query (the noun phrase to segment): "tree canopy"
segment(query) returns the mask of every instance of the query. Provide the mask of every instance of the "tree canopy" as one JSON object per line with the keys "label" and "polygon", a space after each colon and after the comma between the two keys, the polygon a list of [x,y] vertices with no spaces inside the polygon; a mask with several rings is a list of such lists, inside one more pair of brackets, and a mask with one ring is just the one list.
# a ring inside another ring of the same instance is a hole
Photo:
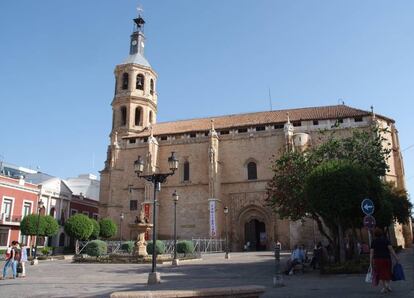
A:
{"label": "tree canopy", "polygon": [[59,225],[56,219],[53,217],[49,215],[47,215],[43,217],[43,219],[45,223],[44,233],[41,235],[49,237],[53,236],[57,234],[59,230]]}
{"label": "tree canopy", "polygon": [[104,218],[99,221],[100,229],[100,236],[105,239],[107,239],[113,237],[117,232],[117,226],[112,219],[108,218]]}
{"label": "tree canopy", "polygon": [[23,218],[20,224],[20,230],[23,235],[34,235],[45,236],[49,237],[57,234],[59,226],[56,220],[51,216],[47,215],[47,216],[35,214],[29,214]]}
{"label": "tree canopy", "polygon": [[371,196],[368,194],[373,193],[370,176],[371,174],[365,169],[360,166],[344,161],[336,161],[332,161],[323,163],[314,169],[307,177],[305,183],[305,190],[307,199],[313,210],[323,219],[325,223],[332,227],[340,225],[345,229],[360,225],[362,217],[362,213],[360,208],[360,204],[363,199]]}
{"label": "tree canopy", "polygon": [[90,219],[93,225],[93,230],[91,236],[90,234],[90,239],[97,239],[99,237],[100,231],[100,226],[98,222],[94,219]]}
{"label": "tree canopy", "polygon": [[[339,136],[335,133],[322,132],[322,137],[318,141],[319,145],[312,147],[304,152],[282,152],[279,157],[274,157],[272,164],[273,177],[267,186],[267,202],[280,217],[295,220],[310,218],[315,220],[321,233],[333,244],[334,240],[330,236],[338,237],[338,224],[342,230],[350,228],[354,229],[362,226],[363,215],[360,209],[360,202],[367,197],[371,198],[376,206],[375,215],[378,227],[388,227],[394,219],[401,223],[405,223],[409,218],[412,206],[408,200],[405,190],[399,190],[381,181],[381,177],[385,176],[389,168],[387,161],[390,156],[391,150],[385,135],[388,131],[374,126],[369,129],[355,129],[347,136]],[[326,232],[325,227],[329,229],[331,233]]]}
{"label": "tree canopy", "polygon": [[80,214],[75,214],[69,218],[65,224],[65,231],[69,236],[74,238],[77,240],[88,240],[93,231],[93,224],[91,220],[86,215]]}

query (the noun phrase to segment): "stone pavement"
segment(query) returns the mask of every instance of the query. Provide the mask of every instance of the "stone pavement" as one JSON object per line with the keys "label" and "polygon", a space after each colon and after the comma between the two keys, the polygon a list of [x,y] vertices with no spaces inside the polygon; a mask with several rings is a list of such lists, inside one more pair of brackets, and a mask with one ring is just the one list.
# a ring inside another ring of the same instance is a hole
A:
{"label": "stone pavement", "polygon": [[[0,281],[0,297],[108,297],[111,292],[130,290],[186,289],[213,287],[245,285],[264,285],[267,289],[264,297],[377,297],[381,296],[394,297],[414,297],[414,252],[412,248],[400,254],[407,278],[405,282],[393,283],[394,292],[389,294],[380,294],[379,290],[364,282],[364,275],[340,275],[322,276],[315,272],[309,272],[292,276],[283,276],[286,286],[282,288],[273,288],[274,260],[272,252],[262,252],[232,253],[229,260],[224,259],[224,254],[205,255],[202,260],[181,263],[179,267],[173,267],[168,264],[158,265],[159,272],[161,272],[162,284],[150,286],[146,285],[148,273],[151,268],[151,264],[75,264],[68,261],[45,261],[36,266],[28,266],[28,277],[21,279]],[[283,264],[287,258],[286,254],[283,258]]]}

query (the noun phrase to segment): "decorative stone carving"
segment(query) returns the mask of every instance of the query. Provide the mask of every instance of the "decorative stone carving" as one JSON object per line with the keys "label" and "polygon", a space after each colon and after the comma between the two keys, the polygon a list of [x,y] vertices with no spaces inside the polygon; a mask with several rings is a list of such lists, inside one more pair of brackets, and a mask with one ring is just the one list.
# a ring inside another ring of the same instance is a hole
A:
{"label": "decorative stone carving", "polygon": [[150,230],[153,226],[154,225],[147,223],[149,222],[145,215],[144,209],[141,206],[141,210],[134,224],[130,224],[130,228],[137,230],[138,234],[137,238],[135,242],[133,253],[134,256],[142,257],[146,257],[148,255],[146,247],[147,247],[147,243],[145,239],[145,233]]}
{"label": "decorative stone carving", "polygon": [[145,239],[145,233],[150,230],[153,226],[152,224],[146,223],[135,223],[129,225],[131,229],[133,229],[137,230],[138,234],[137,238],[134,244],[136,244],[134,246],[133,255],[139,257],[145,257],[148,255],[147,250],[147,242]]}

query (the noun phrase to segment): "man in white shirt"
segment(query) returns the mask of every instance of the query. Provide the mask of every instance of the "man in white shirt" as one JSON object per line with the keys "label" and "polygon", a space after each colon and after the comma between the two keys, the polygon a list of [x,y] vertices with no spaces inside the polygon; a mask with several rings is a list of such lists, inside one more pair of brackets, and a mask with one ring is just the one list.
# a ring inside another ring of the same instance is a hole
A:
{"label": "man in white shirt", "polygon": [[297,246],[299,245],[295,245],[289,260],[288,259],[287,268],[285,271],[285,275],[286,274],[292,275],[294,266],[298,265],[303,263],[305,258],[304,253],[304,251]]}

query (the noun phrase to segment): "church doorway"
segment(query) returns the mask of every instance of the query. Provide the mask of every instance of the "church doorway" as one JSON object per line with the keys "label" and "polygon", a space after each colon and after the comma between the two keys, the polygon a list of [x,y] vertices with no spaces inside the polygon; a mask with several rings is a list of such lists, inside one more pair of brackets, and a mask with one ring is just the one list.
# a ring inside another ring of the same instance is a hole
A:
{"label": "church doorway", "polygon": [[255,251],[261,251],[266,250],[266,244],[267,240],[265,223],[256,219],[253,219],[248,222],[245,223],[245,241],[250,243],[249,249]]}

